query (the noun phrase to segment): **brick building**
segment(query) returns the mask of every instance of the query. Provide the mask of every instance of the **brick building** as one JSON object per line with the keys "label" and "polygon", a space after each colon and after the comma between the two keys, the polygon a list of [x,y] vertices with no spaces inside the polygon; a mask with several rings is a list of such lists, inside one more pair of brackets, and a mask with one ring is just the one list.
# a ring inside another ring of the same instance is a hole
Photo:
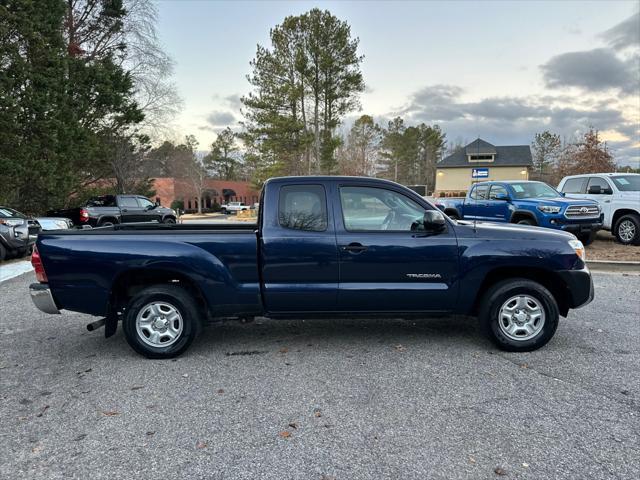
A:
{"label": "brick building", "polygon": [[[252,188],[249,182],[218,180],[214,179],[205,179],[205,189],[203,195],[203,209],[211,208],[216,203],[220,205],[228,202],[237,201],[250,205],[259,201],[259,192]],[[185,179],[163,177],[154,179],[153,188],[156,192],[155,200],[159,201],[163,206],[170,207],[174,200],[183,200],[185,210],[193,210],[197,209],[197,199],[192,185]]]}

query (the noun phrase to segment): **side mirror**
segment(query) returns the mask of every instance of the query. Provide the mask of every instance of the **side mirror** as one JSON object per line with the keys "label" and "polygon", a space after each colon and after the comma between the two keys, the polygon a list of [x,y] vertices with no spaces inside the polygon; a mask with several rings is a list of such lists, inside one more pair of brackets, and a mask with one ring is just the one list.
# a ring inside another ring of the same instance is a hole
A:
{"label": "side mirror", "polygon": [[507,194],[501,193],[499,193],[494,196],[494,200],[507,201],[511,200],[510,199],[510,198]]}
{"label": "side mirror", "polygon": [[591,185],[588,190],[588,194],[599,195],[603,193],[600,185]]}
{"label": "side mirror", "polygon": [[156,207],[160,207],[161,205],[159,200],[156,200],[155,205]]}
{"label": "side mirror", "polygon": [[423,226],[426,232],[440,232],[444,230],[446,225],[444,214],[439,210],[426,210],[423,217]]}

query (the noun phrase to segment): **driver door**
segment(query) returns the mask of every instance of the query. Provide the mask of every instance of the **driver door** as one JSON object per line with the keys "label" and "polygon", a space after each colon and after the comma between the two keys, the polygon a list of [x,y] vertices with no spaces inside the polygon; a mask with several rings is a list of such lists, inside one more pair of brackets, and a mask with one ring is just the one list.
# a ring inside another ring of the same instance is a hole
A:
{"label": "driver door", "polygon": [[340,268],[338,296],[338,308],[343,311],[364,312],[406,312],[451,311],[457,295],[454,283],[458,269],[457,241],[453,229],[450,225],[441,233],[433,234],[412,230],[416,222],[422,220],[425,209],[433,208],[427,204],[422,205],[402,192],[386,188],[347,185],[339,188],[339,204],[335,210],[341,212],[336,220],[336,232]]}

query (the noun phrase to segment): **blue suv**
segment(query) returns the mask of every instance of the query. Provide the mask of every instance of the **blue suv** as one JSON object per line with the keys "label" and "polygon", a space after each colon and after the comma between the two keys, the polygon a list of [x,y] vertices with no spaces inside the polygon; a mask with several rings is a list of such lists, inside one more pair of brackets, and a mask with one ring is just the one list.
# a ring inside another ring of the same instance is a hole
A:
{"label": "blue suv", "polygon": [[437,199],[436,205],[450,217],[456,219],[468,219],[486,221],[515,223],[563,230],[575,234],[585,245],[592,242],[597,231],[602,228],[603,216],[597,202],[590,200],[578,200],[569,198],[543,182],[529,181],[492,181],[474,184],[464,199]]}

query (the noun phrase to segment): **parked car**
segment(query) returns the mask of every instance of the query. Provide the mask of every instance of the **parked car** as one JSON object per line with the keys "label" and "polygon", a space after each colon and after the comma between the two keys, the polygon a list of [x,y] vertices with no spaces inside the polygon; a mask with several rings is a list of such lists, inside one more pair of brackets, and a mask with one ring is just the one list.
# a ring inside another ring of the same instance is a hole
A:
{"label": "parked car", "polygon": [[558,190],[564,193],[567,197],[592,200],[598,202],[604,214],[603,228],[611,231],[620,243],[625,244],[640,245],[640,174],[624,173],[600,173],[596,174],[574,175],[563,178],[558,186]]}
{"label": "parked car", "polygon": [[144,196],[132,195],[105,195],[91,198],[82,206],[77,208],[58,210],[47,212],[47,216],[69,218],[76,226],[81,227],[89,226],[94,227],[108,226],[121,223],[155,222],[164,223],[176,223],[176,212],[171,209],[157,205]]}
{"label": "parked car", "polygon": [[249,210],[250,206],[243,204],[245,203],[239,202],[228,202],[228,203],[222,206],[220,211],[224,214],[232,214],[236,213],[240,211]]}
{"label": "parked car", "polygon": [[9,207],[0,206],[0,262],[8,257],[13,256],[22,257],[31,254],[32,249],[41,228],[37,221]]}
{"label": "parked car", "polygon": [[496,222],[504,222],[544,227],[572,232],[586,245],[592,242],[597,231],[602,228],[602,213],[596,201],[569,199],[545,183],[532,181],[491,181],[478,183],[471,188],[465,199],[447,199],[439,198],[436,203],[449,217],[456,219],[467,219]]}
{"label": "parked car", "polygon": [[73,228],[73,223],[71,219],[60,217],[37,217],[36,219],[42,228],[43,231],[62,230],[69,229]]}
{"label": "parked car", "polygon": [[380,179],[349,177],[287,177],[268,180],[263,188],[259,224],[234,225],[194,224],[138,224],[40,234],[32,260],[39,283],[30,286],[32,300],[43,311],[56,314],[62,309],[106,317],[88,325],[89,330],[105,325],[105,336],[112,336],[121,320],[126,339],[133,349],[150,358],[171,358],[186,350],[207,320],[246,319],[264,315],[274,318],[350,317],[423,317],[427,315],[459,314],[478,315],[482,328],[497,346],[508,351],[531,351],[544,345],[553,337],[560,317],[592,300],[594,292],[590,273],[585,264],[585,247],[571,234],[555,230],[450,220],[437,208],[406,187]]}

